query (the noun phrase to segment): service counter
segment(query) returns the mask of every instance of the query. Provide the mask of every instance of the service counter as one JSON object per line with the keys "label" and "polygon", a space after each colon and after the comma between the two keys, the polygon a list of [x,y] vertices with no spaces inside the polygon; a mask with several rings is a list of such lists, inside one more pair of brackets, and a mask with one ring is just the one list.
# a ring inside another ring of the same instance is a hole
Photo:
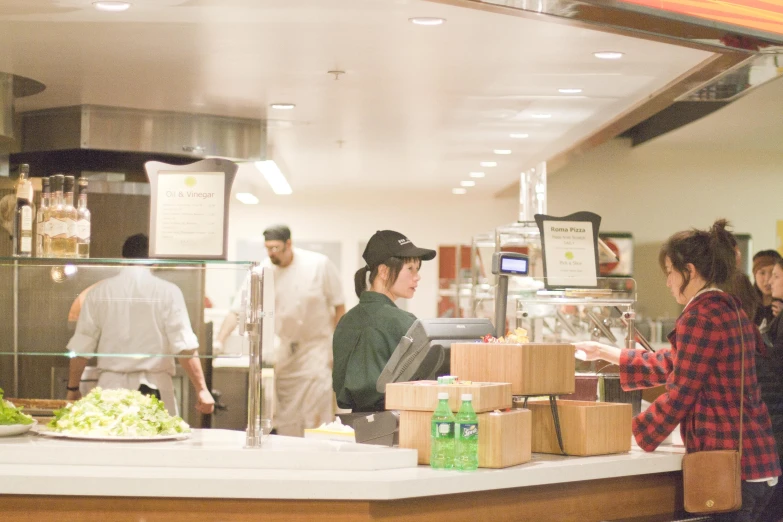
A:
{"label": "service counter", "polygon": [[681,506],[681,448],[663,446],[653,453],[645,453],[636,446],[627,454],[580,458],[538,454],[527,464],[499,470],[481,469],[475,472],[438,471],[417,465],[414,450],[270,436],[261,449],[243,449],[244,433],[225,430],[195,430],[191,438],[183,441],[123,443],[53,439],[34,434],[0,439],[0,520],[146,521],[309,520],[444,520],[455,521],[552,520],[597,521],[676,512]]}

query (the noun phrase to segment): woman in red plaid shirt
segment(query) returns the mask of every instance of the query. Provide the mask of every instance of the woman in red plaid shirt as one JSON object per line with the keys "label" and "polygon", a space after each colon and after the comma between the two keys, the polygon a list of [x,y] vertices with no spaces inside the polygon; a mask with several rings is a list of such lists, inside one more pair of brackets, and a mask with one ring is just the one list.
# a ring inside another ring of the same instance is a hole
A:
{"label": "woman in red plaid shirt", "polygon": [[584,352],[588,360],[602,359],[619,365],[621,385],[628,391],[666,384],[666,391],[653,402],[648,409],[633,419],[632,430],[638,445],[646,451],[653,451],[679,424],[687,452],[722,449],[737,449],[740,421],[739,417],[741,354],[741,338],[745,346],[745,374],[742,473],[742,507],[740,511],[716,516],[715,521],[757,521],[769,501],[781,470],[768,412],[761,398],[755,370],[755,353],[764,346],[758,330],[742,310],[739,300],[717,288],[731,278],[736,267],[731,235],[726,229],[726,220],[719,220],[709,231],[691,230],[678,233],[669,238],[661,249],[659,261],[667,276],[667,284],[677,302],[685,307],[669,337],[671,347],[652,352],[624,349],[593,342],[576,343],[576,348]]}

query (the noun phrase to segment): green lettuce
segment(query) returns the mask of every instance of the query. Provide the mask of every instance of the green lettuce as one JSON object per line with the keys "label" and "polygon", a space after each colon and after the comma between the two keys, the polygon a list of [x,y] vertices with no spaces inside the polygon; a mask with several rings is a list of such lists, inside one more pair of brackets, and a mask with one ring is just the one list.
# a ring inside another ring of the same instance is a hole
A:
{"label": "green lettuce", "polygon": [[190,427],[178,416],[170,416],[163,403],[155,397],[143,395],[136,390],[112,389],[106,390],[96,387],[87,396],[54,412],[54,418],[46,425],[54,431],[76,435],[129,437],[171,435],[190,432]]}
{"label": "green lettuce", "polygon": [[3,399],[3,391],[0,387],[0,425],[10,425],[21,424],[28,425],[33,423],[33,418],[29,415],[23,413],[21,408],[17,408],[10,402]]}

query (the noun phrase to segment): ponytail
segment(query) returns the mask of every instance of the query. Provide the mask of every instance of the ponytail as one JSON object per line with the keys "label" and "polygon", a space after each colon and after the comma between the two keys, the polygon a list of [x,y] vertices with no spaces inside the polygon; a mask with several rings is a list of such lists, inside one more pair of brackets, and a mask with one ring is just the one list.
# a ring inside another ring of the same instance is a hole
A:
{"label": "ponytail", "polygon": [[369,271],[369,267],[365,266],[356,271],[354,276],[355,292],[357,297],[361,297],[361,293],[367,290],[367,276]]}
{"label": "ponytail", "polygon": [[718,219],[712,226],[709,232],[710,238],[709,244],[710,248],[710,274],[702,274],[711,276],[705,278],[711,283],[722,284],[732,278],[736,268],[736,261],[735,248],[737,244],[736,240],[732,234],[727,230],[728,224],[727,220],[723,219]]}

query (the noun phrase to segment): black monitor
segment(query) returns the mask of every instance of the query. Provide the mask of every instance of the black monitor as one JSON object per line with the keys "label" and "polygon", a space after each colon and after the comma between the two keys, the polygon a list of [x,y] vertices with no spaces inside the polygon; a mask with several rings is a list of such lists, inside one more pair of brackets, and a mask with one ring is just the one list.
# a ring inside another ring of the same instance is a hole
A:
{"label": "black monitor", "polygon": [[434,379],[441,375],[448,375],[450,370],[450,348],[453,341],[479,341],[486,335],[494,334],[494,327],[489,319],[465,318],[438,318],[434,319],[417,319],[401,339],[379,377],[375,386],[378,392],[385,393],[386,383]]}

